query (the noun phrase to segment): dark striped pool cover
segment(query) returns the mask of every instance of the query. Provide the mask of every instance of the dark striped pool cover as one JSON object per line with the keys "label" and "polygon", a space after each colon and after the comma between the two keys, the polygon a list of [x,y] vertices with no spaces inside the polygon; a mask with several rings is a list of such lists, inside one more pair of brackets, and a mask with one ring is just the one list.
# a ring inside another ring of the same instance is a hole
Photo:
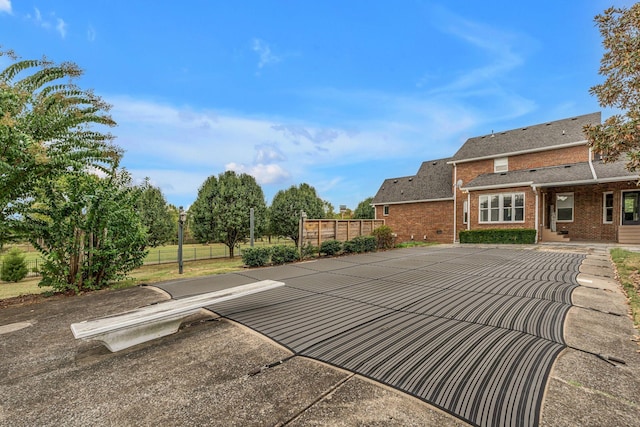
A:
{"label": "dark striped pool cover", "polygon": [[246,270],[240,273],[168,283],[160,286],[176,298],[265,279],[285,281],[285,287],[214,305],[211,310],[268,336],[297,354],[323,361],[373,379],[415,396],[472,424],[482,426],[538,426],[543,392],[554,359],[565,346],[563,327],[583,255],[512,248],[431,247],[406,249],[313,261],[278,267]]}

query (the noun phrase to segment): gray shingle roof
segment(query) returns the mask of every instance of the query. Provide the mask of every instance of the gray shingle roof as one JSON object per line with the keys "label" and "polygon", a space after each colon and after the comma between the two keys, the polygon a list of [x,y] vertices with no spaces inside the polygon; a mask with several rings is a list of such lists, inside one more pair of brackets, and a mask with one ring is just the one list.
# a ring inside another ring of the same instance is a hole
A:
{"label": "gray shingle roof", "polygon": [[503,132],[498,132],[488,135],[469,138],[453,157],[456,162],[485,157],[498,157],[504,154],[530,150],[544,149],[549,147],[585,141],[586,137],[583,133],[583,127],[587,124],[601,123],[601,112],[589,114],[521,128]]}
{"label": "gray shingle roof", "polygon": [[431,200],[449,198],[453,198],[452,179],[452,165],[446,164],[452,158],[446,158],[423,162],[416,175],[404,177],[386,179],[381,186],[374,198],[372,204],[381,204]]}
{"label": "gray shingle roof", "polygon": [[480,175],[463,187],[470,190],[488,187],[508,187],[520,184],[541,186],[580,182],[593,184],[605,180],[615,180],[638,179],[638,174],[627,171],[625,167],[626,161],[620,161],[609,163],[593,162],[593,164],[597,179],[594,180],[593,174],[588,162],[583,162],[557,166],[513,171],[498,173],[491,173]]}
{"label": "gray shingle roof", "polygon": [[637,179],[639,174],[636,172],[630,172],[626,169],[626,165],[628,161],[625,157],[624,159],[613,162],[604,163],[601,161],[594,161],[593,164],[595,172],[599,179],[613,179],[621,177],[628,177],[631,179]]}

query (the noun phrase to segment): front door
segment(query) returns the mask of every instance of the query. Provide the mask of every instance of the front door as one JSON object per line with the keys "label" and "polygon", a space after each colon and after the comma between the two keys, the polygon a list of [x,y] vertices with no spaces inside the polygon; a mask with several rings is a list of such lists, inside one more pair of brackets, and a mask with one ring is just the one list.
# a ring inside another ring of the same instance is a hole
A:
{"label": "front door", "polygon": [[640,192],[635,191],[631,192],[623,192],[623,208],[622,225],[640,225]]}

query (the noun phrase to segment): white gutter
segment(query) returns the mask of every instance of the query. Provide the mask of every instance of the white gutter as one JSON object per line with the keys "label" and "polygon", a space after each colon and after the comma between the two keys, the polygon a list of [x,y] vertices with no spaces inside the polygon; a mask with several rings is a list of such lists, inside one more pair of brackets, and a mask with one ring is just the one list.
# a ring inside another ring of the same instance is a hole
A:
{"label": "white gutter", "polygon": [[464,163],[476,161],[481,160],[493,159],[497,158],[513,156],[517,155],[535,153],[545,151],[584,145],[589,141],[586,140],[570,143],[552,146],[543,147],[532,149],[511,152],[501,153],[479,157],[474,158],[451,161],[447,162],[447,164]]}
{"label": "white gutter", "polygon": [[506,184],[498,184],[482,186],[474,187],[466,187],[461,190],[468,191],[476,191],[507,188],[523,187],[535,185],[533,181],[529,181],[525,182]]}
{"label": "white gutter", "polygon": [[448,201],[453,201],[455,197],[450,197],[446,198],[431,199],[417,200],[404,201],[390,202],[383,202],[372,204],[372,206],[394,205],[401,204],[405,204],[420,203],[427,202]]}

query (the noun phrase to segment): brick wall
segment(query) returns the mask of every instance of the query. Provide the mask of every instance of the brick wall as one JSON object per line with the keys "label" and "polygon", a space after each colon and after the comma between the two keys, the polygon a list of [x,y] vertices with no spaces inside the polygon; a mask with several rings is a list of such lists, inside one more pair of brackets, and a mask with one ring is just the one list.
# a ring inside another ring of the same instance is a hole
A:
{"label": "brick wall", "polygon": [[383,206],[376,206],[376,219],[385,219],[385,224],[390,227],[397,236],[397,243],[404,242],[413,240],[446,243],[452,243],[453,239],[453,201],[436,201],[432,202],[425,202],[389,205],[389,216],[383,216]]}
{"label": "brick wall", "polygon": [[[472,230],[483,229],[527,228],[531,229],[535,229],[535,194],[531,187],[518,187],[513,189],[479,191],[471,193],[469,217]],[[525,194],[524,213],[524,222],[483,223],[479,223],[479,199],[480,195],[511,193],[519,193],[521,192]]]}
{"label": "brick wall", "polygon": [[585,162],[589,160],[589,148],[585,145],[578,146],[552,150],[509,157],[509,170],[516,170],[537,168],[575,163],[581,162]]}
{"label": "brick wall", "polygon": [[[588,161],[589,157],[589,148],[585,145],[576,146],[534,153],[523,154],[508,157],[508,166],[510,171],[536,168]],[[515,189],[496,190],[472,193],[470,211],[470,220],[476,219],[471,224],[471,229],[494,228],[535,228],[535,195],[531,188],[526,188],[525,201],[525,213],[526,219],[525,223],[483,224],[478,224],[478,194],[496,194],[500,193],[522,191]],[[464,186],[480,175],[494,172],[494,159],[486,159],[467,163],[461,163],[456,166],[455,179],[462,180]],[[458,236],[459,231],[467,229],[467,225],[463,223],[463,203],[467,198],[467,194],[456,188],[457,203],[456,208],[456,231],[454,235]]]}

